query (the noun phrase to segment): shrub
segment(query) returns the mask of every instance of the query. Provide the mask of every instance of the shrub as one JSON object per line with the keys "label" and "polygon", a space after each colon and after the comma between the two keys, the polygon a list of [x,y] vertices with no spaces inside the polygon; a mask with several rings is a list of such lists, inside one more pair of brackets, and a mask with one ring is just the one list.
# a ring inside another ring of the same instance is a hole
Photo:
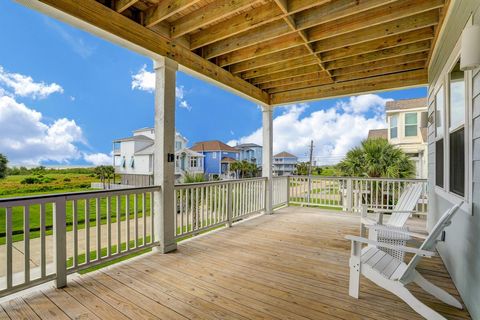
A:
{"label": "shrub", "polygon": [[38,184],[42,183],[42,180],[36,177],[28,177],[24,179],[21,182],[21,184]]}
{"label": "shrub", "polygon": [[71,182],[71,179],[69,178],[64,178],[63,181],[66,182]]}

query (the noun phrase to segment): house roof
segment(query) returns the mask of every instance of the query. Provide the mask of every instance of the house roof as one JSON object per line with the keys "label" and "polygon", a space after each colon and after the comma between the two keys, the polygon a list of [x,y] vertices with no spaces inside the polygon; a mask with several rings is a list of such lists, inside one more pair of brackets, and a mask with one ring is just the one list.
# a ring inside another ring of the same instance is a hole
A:
{"label": "house roof", "polygon": [[223,157],[221,160],[222,163],[232,163],[236,162],[236,160],[230,157]]}
{"label": "house roof", "polygon": [[274,154],[274,158],[297,158],[296,156],[290,153],[284,151],[279,153],[275,155]]}
{"label": "house roof", "polygon": [[243,143],[245,144],[240,144],[236,145],[236,148],[239,149],[244,149],[256,147],[261,147],[260,145],[253,143]]}
{"label": "house roof", "polygon": [[114,140],[114,142],[118,142],[135,141],[152,141],[154,140],[144,135],[136,135],[134,136],[128,137]]}
{"label": "house roof", "polygon": [[408,99],[404,99],[400,100],[390,101],[387,102],[385,107],[386,111],[397,110],[405,110],[421,108],[427,108],[427,98],[425,97],[426,98]]}
{"label": "house roof", "polygon": [[199,152],[206,151],[221,151],[238,152],[238,150],[218,140],[214,140],[210,141],[205,141],[196,143],[191,149],[190,147],[191,150]]}
{"label": "house roof", "polygon": [[371,129],[373,130],[369,130],[368,137],[368,139],[375,138],[381,138],[388,139],[388,129]]}

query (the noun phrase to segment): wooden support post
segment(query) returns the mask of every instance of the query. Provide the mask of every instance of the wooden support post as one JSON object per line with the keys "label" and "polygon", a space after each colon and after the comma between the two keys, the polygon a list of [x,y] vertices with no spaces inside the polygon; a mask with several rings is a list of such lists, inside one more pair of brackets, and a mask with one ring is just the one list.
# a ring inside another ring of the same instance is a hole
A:
{"label": "wooden support post", "polygon": [[67,261],[66,228],[66,201],[65,197],[60,197],[54,204],[54,230],[55,248],[55,252],[56,280],[56,288],[64,288],[67,284],[67,266],[66,259]]}
{"label": "wooden support post", "polygon": [[158,250],[163,253],[174,251],[177,247],[175,239],[175,207],[174,176],[175,156],[174,152],[175,130],[175,94],[177,63],[170,59],[164,57],[154,61],[155,77],[155,121],[154,170],[154,184],[161,187],[160,191],[156,193],[154,206],[155,236],[159,244]]}
{"label": "wooden support post", "polygon": [[273,206],[272,199],[272,180],[273,174],[272,170],[273,148],[273,106],[263,106],[262,110],[263,136],[263,147],[262,151],[263,153],[262,176],[266,178],[265,187],[265,214],[270,214],[273,212],[272,208]]}

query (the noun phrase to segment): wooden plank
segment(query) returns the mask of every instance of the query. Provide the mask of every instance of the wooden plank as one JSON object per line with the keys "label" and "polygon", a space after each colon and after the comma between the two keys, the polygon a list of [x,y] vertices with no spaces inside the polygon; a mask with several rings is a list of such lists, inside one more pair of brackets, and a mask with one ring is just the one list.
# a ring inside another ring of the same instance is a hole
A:
{"label": "wooden plank", "polygon": [[322,78],[329,79],[325,72],[315,72],[304,75],[297,76],[293,76],[289,78],[285,79],[277,80],[259,84],[258,86],[263,90],[270,88],[283,86],[306,81],[315,80]]}
{"label": "wooden plank", "polygon": [[0,320],[10,320],[10,318],[4,310],[2,306],[0,304]]}
{"label": "wooden plank", "polygon": [[307,33],[310,41],[315,41],[329,38],[354,31],[374,26],[383,24],[403,18],[415,15],[442,7],[444,3],[444,0],[407,0],[396,2],[348,17],[340,19],[327,23],[316,26],[308,30]]}
{"label": "wooden plank", "polygon": [[192,50],[238,34],[279,19],[283,16],[283,12],[273,3],[268,3],[260,7],[255,8],[209,27],[205,28],[198,32],[191,35],[191,44]]}
{"label": "wooden plank", "polygon": [[234,74],[242,72],[253,69],[260,68],[265,66],[274,65],[280,62],[288,60],[296,59],[307,56],[311,56],[311,52],[306,48],[302,45],[297,47],[281,51],[271,54],[234,64],[229,67],[230,72],[234,73]]}
{"label": "wooden plank", "polygon": [[37,319],[41,319],[37,315],[28,305],[22,298],[18,297],[2,303],[2,307],[11,319],[30,319],[32,320]]}
{"label": "wooden plank", "polygon": [[228,54],[217,57],[217,64],[222,67],[247,60],[259,57],[287,49],[299,46],[304,44],[304,40],[300,35],[295,33],[291,33],[281,37],[268,41],[263,42],[243,49],[232,52]]}
{"label": "wooden plank", "polygon": [[435,26],[438,22],[438,14],[436,10],[408,17],[367,28],[332,37],[312,43],[313,48],[317,52],[323,52],[341,48],[379,39],[381,39],[406,32],[420,29],[431,26]]}
{"label": "wooden plank", "polygon": [[75,0],[39,0],[39,1],[97,27],[107,32],[115,35],[135,45],[143,48],[149,52],[168,57],[176,61],[183,66],[220,84],[230,88],[255,100],[262,103],[268,103],[268,95],[249,83],[233,75],[227,71],[193,53],[188,49],[161,37],[156,33],[138,24],[133,21],[93,0],[83,0],[81,7]]}
{"label": "wooden plank", "polygon": [[305,88],[319,86],[329,84],[333,82],[330,78],[324,79],[326,78],[321,78],[319,79],[311,80],[303,82],[295,83],[287,85],[281,86],[276,87],[268,89],[267,92],[270,94],[280,92]]}
{"label": "wooden plank", "polygon": [[118,0],[116,1],[115,2],[115,10],[120,13],[124,11],[139,1],[137,0]]}
{"label": "wooden plank", "polygon": [[172,36],[173,38],[184,35],[193,31],[203,28],[203,27],[230,16],[241,10],[247,9],[260,0],[217,0],[190,13],[184,16],[173,23],[171,28]]}
{"label": "wooden plank", "polygon": [[411,62],[407,63],[383,68],[379,68],[371,70],[365,70],[361,72],[348,74],[343,76],[339,76],[335,78],[335,81],[338,82],[348,81],[357,79],[368,78],[374,76],[382,75],[399,72],[426,68],[426,61],[424,60],[422,61]]}
{"label": "wooden plank", "polygon": [[373,52],[345,58],[325,63],[328,70],[336,69],[363,63],[367,62],[376,61],[383,59],[390,58],[407,54],[428,51],[430,48],[431,42],[427,40],[422,41],[396,47]]}
{"label": "wooden plank", "polygon": [[201,0],[169,0],[167,1],[160,1],[157,5],[146,10],[145,15],[145,26],[151,27],[170,17],[179,12],[200,1]]}
{"label": "wooden plank", "polygon": [[355,45],[329,51],[320,54],[322,60],[325,62],[336,60],[348,57],[395,47],[420,41],[433,39],[434,35],[433,27],[429,27],[418,30],[411,31],[377,40],[373,40]]}
{"label": "wooden plank", "polygon": [[61,289],[55,289],[51,288],[53,289],[44,290],[43,294],[59,308],[72,319],[93,319],[100,320],[96,315],[67,293]]}
{"label": "wooden plank", "polygon": [[419,53],[409,54],[397,57],[372,62],[368,62],[363,64],[332,70],[332,76],[337,77],[342,76],[348,74],[361,72],[367,70],[372,70],[380,68],[393,66],[407,63],[411,62],[420,61],[426,60],[428,55],[427,52],[421,52]]}
{"label": "wooden plank", "polygon": [[302,67],[270,74],[251,79],[252,84],[259,84],[274,81],[286,79],[290,79],[292,77],[309,74],[314,73],[323,72],[323,70],[315,61],[311,65]]}
{"label": "wooden plank", "polygon": [[23,298],[26,303],[30,306],[41,319],[70,319],[64,312],[42,293],[36,293],[28,295]]}
{"label": "wooden plank", "polygon": [[318,64],[318,60],[311,56],[305,56],[307,57],[302,57],[282,62],[269,66],[262,67],[257,69],[248,70],[239,74],[244,79],[249,79],[262,76],[271,74],[287,70],[299,68],[303,66],[308,66],[314,64]]}
{"label": "wooden plank", "polygon": [[428,76],[425,70],[405,72],[389,75],[374,77],[368,79],[364,79],[326,85],[302,89],[293,90],[286,92],[270,94],[271,104],[277,105],[295,102],[328,98],[353,94],[357,94],[377,91],[396,88],[395,89],[415,86],[426,85],[428,82]]}

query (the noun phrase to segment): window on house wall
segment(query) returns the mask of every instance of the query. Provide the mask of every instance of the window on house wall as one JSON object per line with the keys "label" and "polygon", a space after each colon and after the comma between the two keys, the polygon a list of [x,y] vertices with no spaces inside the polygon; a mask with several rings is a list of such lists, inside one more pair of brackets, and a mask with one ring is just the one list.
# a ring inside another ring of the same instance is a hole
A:
{"label": "window on house wall", "polygon": [[398,137],[398,115],[392,115],[390,119],[390,138],[393,139]]}
{"label": "window on house wall", "polygon": [[418,126],[418,121],[417,114],[416,112],[414,113],[406,113],[405,116],[405,136],[408,137],[416,137],[418,133],[417,134]]}
{"label": "window on house wall", "polygon": [[176,141],[175,144],[175,150],[177,151],[181,149],[182,147],[182,142],[180,141]]}
{"label": "window on house wall", "polygon": [[464,72],[460,70],[460,64],[458,61],[450,74],[449,128],[449,143],[450,147],[449,153],[450,159],[449,172],[450,176],[449,183],[449,188],[451,192],[461,196],[465,196],[465,112],[466,106],[465,91],[466,93]]}
{"label": "window on house wall", "polygon": [[190,167],[196,168],[198,165],[197,166],[198,162],[198,161],[197,157],[191,157],[190,160]]}
{"label": "window on house wall", "polygon": [[126,165],[126,159],[124,155],[122,158],[121,165],[124,169]]}
{"label": "window on house wall", "polygon": [[212,155],[212,159],[216,159],[217,154],[215,153],[217,152],[213,152]]}
{"label": "window on house wall", "polygon": [[134,168],[135,163],[133,155],[130,160],[130,167],[133,168]]}
{"label": "window on house wall", "polygon": [[435,95],[435,139],[436,137],[435,146],[435,181],[436,185],[443,188],[444,186],[444,126],[443,128],[444,117],[443,119],[445,105],[444,100],[444,89],[442,85]]}

